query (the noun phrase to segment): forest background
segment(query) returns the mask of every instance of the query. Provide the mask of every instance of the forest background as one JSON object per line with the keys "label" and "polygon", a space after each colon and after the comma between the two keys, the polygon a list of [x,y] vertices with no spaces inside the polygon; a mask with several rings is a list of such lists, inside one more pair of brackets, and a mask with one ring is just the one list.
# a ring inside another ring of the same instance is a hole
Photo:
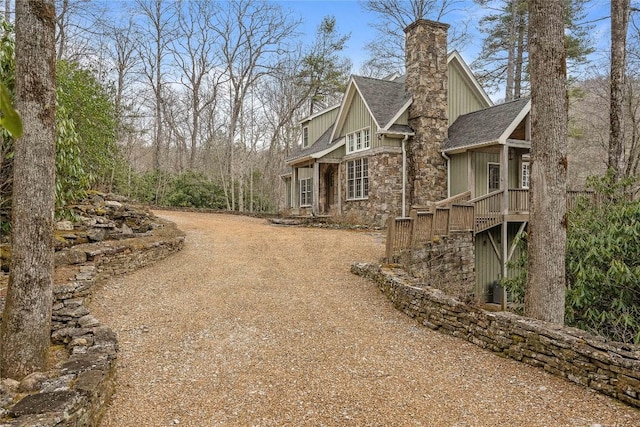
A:
{"label": "forest background", "polygon": [[[496,103],[528,95],[527,9],[525,0],[295,1],[134,0],[122,1],[56,0],[56,24],[58,104],[57,203],[60,215],[64,215],[64,205],[82,196],[88,188],[112,191],[152,204],[257,212],[275,212],[282,208],[284,160],[300,141],[299,120],[338,102],[351,73],[379,77],[404,70],[404,27],[419,17],[450,23],[450,47],[461,52]],[[569,169],[572,188],[583,186],[586,175],[605,170],[608,123],[609,2],[568,0],[567,38],[571,84],[571,136],[575,137],[570,156],[589,160]],[[634,95],[634,74],[640,54],[639,31],[632,13],[628,41],[628,73],[630,82],[627,101],[629,172],[636,172],[637,111],[640,99]],[[10,138],[4,138],[0,168],[0,226],[6,229],[9,225],[12,144]],[[2,80],[11,90],[13,66],[12,1],[5,0],[1,60]]]}

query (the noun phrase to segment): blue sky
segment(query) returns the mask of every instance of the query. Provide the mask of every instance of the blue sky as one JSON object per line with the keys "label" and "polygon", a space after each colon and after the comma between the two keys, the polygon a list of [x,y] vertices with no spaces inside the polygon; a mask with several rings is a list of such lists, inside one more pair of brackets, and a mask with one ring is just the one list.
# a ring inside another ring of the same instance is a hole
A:
{"label": "blue sky", "polygon": [[[354,64],[353,72],[357,73],[361,64],[366,58],[368,54],[365,48],[366,44],[374,38],[374,33],[369,24],[373,19],[372,15],[363,11],[359,0],[278,0],[284,7],[301,16],[303,20],[302,30],[312,39],[318,25],[325,15],[335,15],[340,33],[351,33],[346,53],[352,60]],[[469,31],[476,34],[460,52],[465,60],[470,63],[475,59],[481,47],[482,40],[477,31],[477,22],[486,13],[470,0],[465,0],[462,6],[467,11],[456,16],[452,15],[446,16],[443,21],[453,26],[457,24],[456,20],[466,17],[470,18]],[[609,40],[609,19],[594,22],[594,29],[591,34],[597,50],[594,56],[594,60],[607,55]],[[603,0],[592,0],[587,6],[588,21],[609,15],[610,2]]]}

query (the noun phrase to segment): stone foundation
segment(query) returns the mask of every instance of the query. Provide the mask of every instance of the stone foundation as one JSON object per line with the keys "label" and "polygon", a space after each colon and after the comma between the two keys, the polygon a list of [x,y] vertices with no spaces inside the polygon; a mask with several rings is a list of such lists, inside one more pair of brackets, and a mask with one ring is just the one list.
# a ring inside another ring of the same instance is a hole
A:
{"label": "stone foundation", "polygon": [[54,300],[52,319],[52,349],[65,354],[51,371],[33,373],[20,382],[4,378],[0,383],[0,427],[80,427],[97,426],[115,389],[115,370],[118,346],[116,334],[91,315],[86,307],[94,286],[114,275],[127,273],[155,262],[181,249],[184,243],[184,235],[171,223],[159,221],[163,225],[150,236],[78,245],[56,252],[56,280],[53,288]]}
{"label": "stone foundation", "polygon": [[412,277],[427,285],[444,291],[447,295],[451,295],[462,301],[474,301],[475,273],[475,254],[474,237],[472,231],[453,231],[447,236],[442,236],[431,242],[426,243],[422,247],[405,251],[400,258],[401,264]]}
{"label": "stone foundation", "polygon": [[541,368],[546,371],[597,391],[640,409],[640,347],[606,340],[575,328],[565,327],[525,318],[509,312],[488,312],[477,307],[465,304],[439,290],[428,287],[422,288],[415,285],[415,279],[411,279],[404,271],[367,264],[353,264],[351,271],[374,281],[396,308],[429,328],[463,339],[504,356]]}
{"label": "stone foundation", "polygon": [[386,223],[388,217],[398,215],[402,209],[402,157],[401,153],[394,151],[384,151],[368,156],[369,184],[369,195],[367,199],[361,200],[347,200],[346,178],[347,174],[347,162],[342,162],[340,166],[343,179],[342,187],[342,217],[351,218],[361,223],[383,227]]}

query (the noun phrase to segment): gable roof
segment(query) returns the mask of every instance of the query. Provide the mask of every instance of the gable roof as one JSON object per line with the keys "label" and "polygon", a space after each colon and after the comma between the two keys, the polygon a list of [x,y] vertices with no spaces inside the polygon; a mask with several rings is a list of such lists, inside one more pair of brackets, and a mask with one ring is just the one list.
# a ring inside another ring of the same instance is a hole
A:
{"label": "gable roof", "polygon": [[485,103],[487,107],[493,105],[493,102],[488,95],[482,86],[481,86],[471,70],[458,51],[455,50],[448,54],[447,64],[450,64],[452,62],[456,62],[461,68],[463,72],[462,74],[465,79],[470,85],[476,93],[481,100]]}
{"label": "gable roof", "polygon": [[528,97],[493,106],[474,112],[459,116],[455,122],[449,127],[448,138],[443,145],[443,151],[450,152],[480,145],[486,145],[495,143],[504,144],[509,136],[530,110],[531,105]]}
{"label": "gable roof", "polygon": [[406,92],[404,83],[396,81],[381,80],[358,76],[353,76],[354,83],[362,96],[363,100],[368,107],[374,119],[380,128],[386,128],[393,123],[389,123],[403,106],[411,101],[411,96]]}

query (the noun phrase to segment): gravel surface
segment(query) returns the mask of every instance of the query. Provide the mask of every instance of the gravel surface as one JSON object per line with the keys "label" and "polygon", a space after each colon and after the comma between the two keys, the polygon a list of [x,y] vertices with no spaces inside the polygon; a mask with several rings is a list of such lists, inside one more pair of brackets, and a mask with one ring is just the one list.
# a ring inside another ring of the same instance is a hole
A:
{"label": "gravel surface", "polygon": [[91,311],[119,334],[120,348],[117,391],[101,425],[105,427],[146,426],[482,426],[640,426],[640,411],[526,365],[499,357],[466,342],[424,328],[394,309],[373,284],[348,272],[353,261],[375,261],[383,255],[383,237],[376,233],[274,226],[261,219],[212,214],[158,212],[160,216],[176,222],[188,235],[184,250],[158,264],[113,280],[95,293]]}

